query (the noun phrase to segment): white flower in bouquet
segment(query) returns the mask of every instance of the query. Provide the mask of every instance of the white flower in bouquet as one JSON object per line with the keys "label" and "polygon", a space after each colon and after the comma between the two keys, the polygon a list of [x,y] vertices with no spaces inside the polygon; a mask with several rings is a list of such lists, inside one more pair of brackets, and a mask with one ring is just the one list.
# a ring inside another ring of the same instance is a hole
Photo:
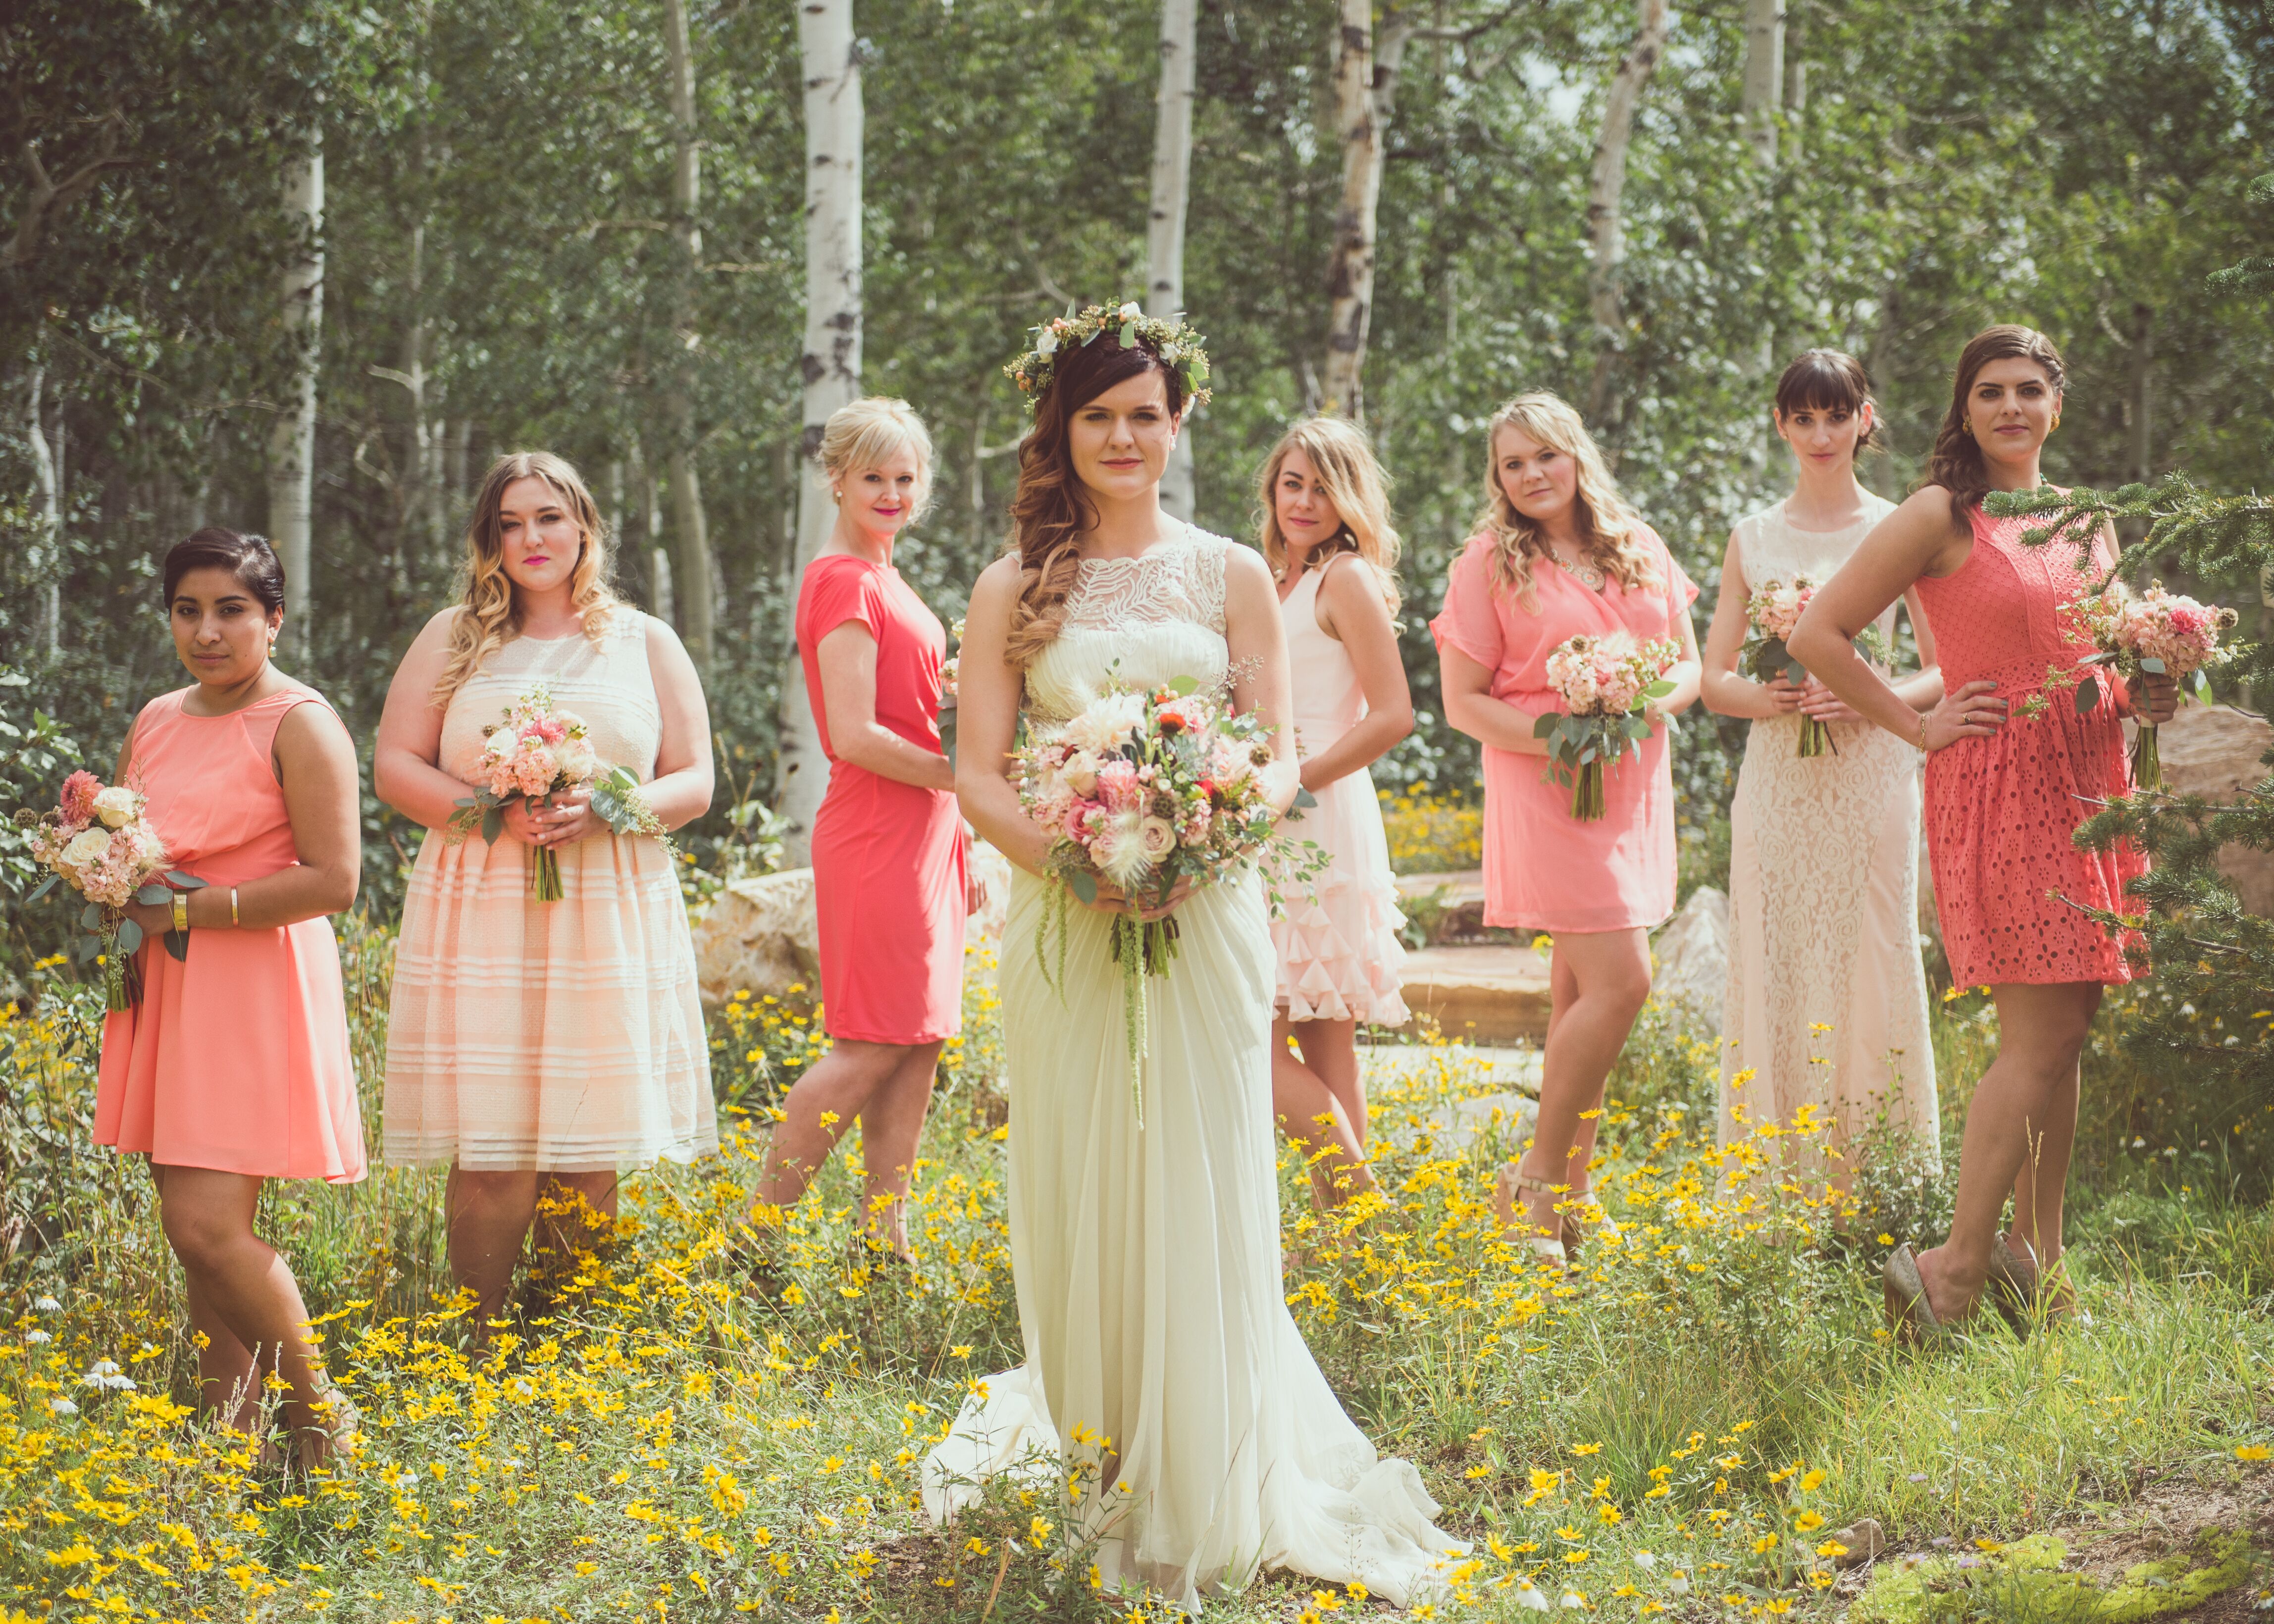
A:
{"label": "white flower in bouquet", "polygon": [[579,733],[553,747],[551,754],[561,775],[573,782],[587,782],[596,774],[598,763],[596,755],[584,737]]}
{"label": "white flower in bouquet", "polygon": [[1103,825],[1093,838],[1089,851],[1101,873],[1114,884],[1126,889],[1142,876],[1149,865],[1145,847],[1142,813],[1133,810],[1104,813]]}
{"label": "white flower in bouquet", "polygon": [[1156,866],[1162,862],[1177,844],[1177,834],[1174,827],[1167,820],[1156,816],[1148,816],[1141,823],[1140,842],[1144,860],[1148,866]]}
{"label": "white flower in bouquet", "polygon": [[1098,696],[1064,726],[1061,737],[1073,749],[1102,758],[1116,752],[1144,722],[1146,715],[1145,699],[1141,694],[1117,693]]}
{"label": "white flower in bouquet", "polygon": [[59,857],[63,864],[72,869],[83,869],[99,862],[109,853],[112,837],[107,829],[91,826],[74,836],[63,848]]}
{"label": "white flower in bouquet", "polygon": [[124,786],[115,786],[102,789],[93,799],[93,808],[97,818],[109,829],[118,829],[134,821],[139,815],[142,799],[136,792]]}
{"label": "white flower in bouquet", "polygon": [[1059,771],[1066,788],[1075,794],[1088,796],[1095,792],[1099,762],[1095,755],[1085,749],[1076,749],[1068,754]]}

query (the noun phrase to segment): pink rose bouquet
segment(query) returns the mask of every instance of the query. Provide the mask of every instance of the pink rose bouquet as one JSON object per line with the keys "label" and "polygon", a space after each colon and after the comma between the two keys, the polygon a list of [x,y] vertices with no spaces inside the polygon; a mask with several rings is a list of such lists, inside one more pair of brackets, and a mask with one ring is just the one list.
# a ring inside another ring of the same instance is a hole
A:
{"label": "pink rose bouquet", "polygon": [[1674,685],[1663,677],[1679,657],[1679,646],[1666,639],[1638,645],[1625,633],[1573,635],[1552,650],[1545,662],[1548,684],[1563,703],[1562,712],[1544,714],[1535,721],[1534,737],[1548,741],[1549,778],[1573,789],[1571,810],[1574,818],[1590,822],[1606,816],[1605,767],[1631,749],[1638,760],[1641,744],[1650,735],[1647,703],[1672,693]]}
{"label": "pink rose bouquet", "polygon": [[[1037,929],[1036,949],[1050,975],[1054,935],[1056,978],[1063,978],[1069,898],[1093,902],[1103,880],[1136,899],[1145,893],[1163,900],[1181,880],[1207,884],[1226,877],[1251,861],[1272,837],[1277,820],[1257,774],[1272,758],[1267,729],[1256,716],[1232,712],[1219,694],[1204,693],[1187,677],[1156,689],[1105,691],[1059,727],[1038,733],[1017,754],[1021,802],[1028,816],[1051,836],[1048,864],[1059,886]],[[1142,1126],[1141,1064],[1146,1050],[1145,979],[1166,975],[1177,951],[1178,927],[1174,916],[1148,922],[1118,914],[1111,919],[1112,948],[1123,974],[1133,1104]]]}
{"label": "pink rose bouquet", "polygon": [[[1810,674],[1790,653],[1788,640],[1821,584],[1804,574],[1788,583],[1770,581],[1750,593],[1747,601],[1748,634],[1740,651],[1740,668],[1757,681],[1768,682],[1781,675],[1798,687]],[[1839,752],[1826,721],[1803,715],[1796,754],[1809,759]],[[1858,653],[1867,659],[1885,664],[1890,656],[1876,627],[1866,629],[1854,643]]]}
{"label": "pink rose bouquet", "polygon": [[[146,816],[147,797],[128,786],[106,786],[90,771],[79,771],[64,780],[56,808],[45,813],[20,810],[13,821],[24,831],[34,858],[51,872],[25,899],[34,902],[61,883],[87,899],[79,921],[84,933],[76,946],[82,960],[101,957],[105,969],[106,1003],[110,1011],[124,1011],[139,1003],[142,982],[136,956],[145,939],[144,930],[124,912],[132,903],[154,906],[169,901],[173,889],[199,890],[206,882],[169,869],[164,843]],[[177,959],[186,959],[187,940],[177,931],[164,938]]]}
{"label": "pink rose bouquet", "polygon": [[[459,801],[450,824],[451,838],[461,839],[478,828],[490,845],[503,832],[504,808],[516,800],[541,803],[554,793],[582,788],[591,791],[591,808],[618,834],[644,834],[663,838],[666,832],[645,802],[637,776],[626,768],[601,764],[591,746],[587,726],[572,712],[555,709],[547,688],[539,683],[527,690],[506,710],[504,722],[488,733],[476,770],[480,776],[472,796]],[[531,869],[531,891],[536,901],[558,901],[564,896],[555,851],[538,846]]]}
{"label": "pink rose bouquet", "polygon": [[[2206,605],[2187,596],[2168,593],[2156,582],[2143,593],[2135,594],[2120,580],[2112,580],[2100,592],[2064,606],[2070,628],[2098,650],[2080,663],[2081,667],[2106,666],[2127,680],[2144,673],[2171,676],[2181,685],[2182,694],[2207,703],[2210,695],[2204,667],[2217,658],[2219,633],[2236,626],[2238,616],[2233,608]],[[2136,787],[2160,790],[2163,782],[2156,725],[2139,722],[2131,763]],[[2078,685],[2076,703],[2080,715],[2089,712],[2098,701],[2097,682],[2085,681]]]}

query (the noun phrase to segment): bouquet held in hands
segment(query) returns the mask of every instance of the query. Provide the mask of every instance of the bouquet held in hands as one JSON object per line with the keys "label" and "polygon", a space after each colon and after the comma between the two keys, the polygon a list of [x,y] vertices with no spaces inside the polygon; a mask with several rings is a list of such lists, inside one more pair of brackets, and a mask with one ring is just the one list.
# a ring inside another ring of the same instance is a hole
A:
{"label": "bouquet held in hands", "polygon": [[[168,902],[175,891],[201,889],[205,881],[169,868],[164,843],[147,816],[147,799],[129,786],[106,786],[92,773],[80,770],[65,779],[56,808],[42,814],[26,809],[16,814],[15,823],[25,831],[33,856],[51,873],[25,900],[36,901],[61,882],[87,899],[79,921],[85,934],[77,944],[81,959],[102,957],[107,1008],[122,1011],[140,1003],[141,980],[136,956],[146,936],[141,925],[124,912],[131,903],[154,906]],[[164,936],[168,950],[179,960],[186,961],[187,935],[177,930]]]}
{"label": "bouquet held in hands", "polygon": [[1551,650],[1545,664],[1548,684],[1562,702],[1563,710],[1537,718],[1533,736],[1548,741],[1549,778],[1572,787],[1571,816],[1581,821],[1599,820],[1606,815],[1605,770],[1630,749],[1638,760],[1642,743],[1651,733],[1650,703],[1674,693],[1675,685],[1663,675],[1680,658],[1679,645],[1663,638],[1638,645],[1629,634],[1619,632],[1604,635],[1577,634]]}
{"label": "bouquet held in hands", "polygon": [[[1790,653],[1787,642],[1822,583],[1803,574],[1788,583],[1769,581],[1749,594],[1746,607],[1748,632],[1741,650],[1741,669],[1753,680],[1766,683],[1783,676],[1796,688],[1805,682],[1810,673]],[[1827,721],[1803,714],[1796,755],[1805,759],[1839,753]],[[1886,664],[1889,653],[1876,627],[1867,628],[1853,642],[1857,652],[1868,661]]]}
{"label": "bouquet held in hands", "polygon": [[[2236,625],[2238,617],[2233,608],[2208,606],[2187,596],[2167,593],[2157,582],[2138,595],[2116,578],[2097,593],[2066,605],[2073,628],[2098,650],[2080,663],[2082,667],[2106,665],[2129,681],[2145,674],[2168,675],[2180,685],[2181,694],[2207,703],[2210,694],[2203,668],[2217,656],[2219,633]],[[2157,791],[2163,785],[2157,726],[2140,721],[2132,755],[2133,777],[2137,788]],[[2075,702],[2079,714],[2088,713],[2098,701],[2097,681],[2080,681]]]}
{"label": "bouquet held in hands", "polygon": [[[575,713],[555,708],[548,689],[542,683],[527,689],[507,710],[504,722],[488,733],[478,767],[481,780],[471,797],[460,800],[450,824],[451,838],[460,840],[477,828],[491,845],[504,830],[504,809],[515,801],[540,805],[555,793],[589,790],[591,811],[618,834],[644,834],[664,839],[666,833],[646,803],[637,777],[627,767],[601,764],[591,746],[587,726]],[[550,846],[538,846],[531,868],[531,891],[536,901],[559,901],[563,896],[557,854]]]}

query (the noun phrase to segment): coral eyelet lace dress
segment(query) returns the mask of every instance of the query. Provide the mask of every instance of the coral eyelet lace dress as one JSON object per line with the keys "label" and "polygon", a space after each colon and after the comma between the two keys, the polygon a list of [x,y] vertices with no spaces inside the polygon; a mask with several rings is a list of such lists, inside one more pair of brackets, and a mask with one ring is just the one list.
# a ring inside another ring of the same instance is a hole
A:
{"label": "coral eyelet lace dress", "polygon": [[[1924,813],[1937,907],[1955,985],[2124,983],[2135,976],[2120,944],[2079,909],[2121,907],[2126,887],[2147,869],[2146,858],[2127,844],[2104,853],[2077,848],[2073,832],[2106,799],[2132,790],[2131,773],[2110,678],[2088,673],[2080,679],[2098,685],[2100,699],[2082,716],[2074,703],[2079,661],[2094,650],[2063,630],[2059,609],[2093,586],[2074,548],[2059,543],[2029,548],[2019,539],[2029,518],[1989,519],[1977,506],[1969,515],[1975,543],[1965,563],[1951,575],[1917,583],[1948,692],[1977,680],[1992,680],[2012,710],[1996,734],[1964,739],[1927,757]],[[2105,540],[2095,545],[2095,562],[2107,563]]]}

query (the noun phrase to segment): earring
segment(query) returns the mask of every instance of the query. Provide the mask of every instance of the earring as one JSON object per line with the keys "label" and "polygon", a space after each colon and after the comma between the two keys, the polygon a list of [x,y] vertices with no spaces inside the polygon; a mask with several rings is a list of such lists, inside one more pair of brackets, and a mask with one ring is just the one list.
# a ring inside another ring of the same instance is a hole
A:
{"label": "earring", "polygon": [[2057,411],[2052,418],[2049,432],[2057,431],[2060,424],[2060,416]]}

